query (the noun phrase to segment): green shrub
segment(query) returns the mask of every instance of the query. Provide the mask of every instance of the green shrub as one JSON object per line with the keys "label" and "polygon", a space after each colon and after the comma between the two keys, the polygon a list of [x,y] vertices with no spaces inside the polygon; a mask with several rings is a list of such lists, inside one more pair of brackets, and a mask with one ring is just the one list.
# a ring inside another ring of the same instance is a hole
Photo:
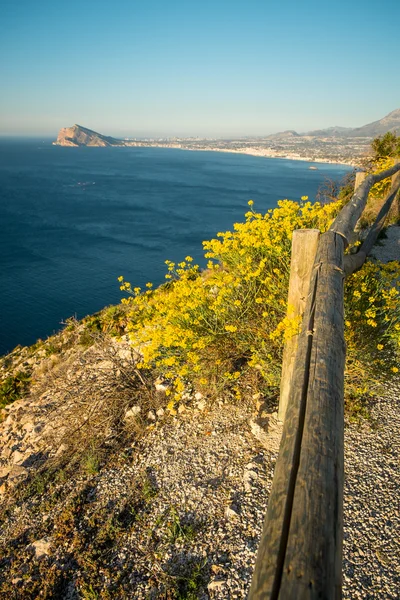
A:
{"label": "green shrub", "polygon": [[9,376],[0,383],[0,409],[20,398],[27,392],[30,382],[30,375],[24,371],[20,371],[15,375]]}

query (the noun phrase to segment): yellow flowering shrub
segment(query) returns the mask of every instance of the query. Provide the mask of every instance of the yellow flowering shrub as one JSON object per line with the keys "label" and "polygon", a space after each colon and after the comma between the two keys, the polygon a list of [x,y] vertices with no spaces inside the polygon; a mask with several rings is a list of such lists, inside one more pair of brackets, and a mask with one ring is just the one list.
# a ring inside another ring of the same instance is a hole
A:
{"label": "yellow flowering shrub", "polygon": [[[376,217],[391,186],[391,178],[389,177],[373,185],[370,191],[366,207],[360,220],[360,224],[362,228],[368,227],[375,221]],[[379,158],[375,160],[371,172],[376,174],[380,173],[390,168],[394,165],[394,158],[390,157],[383,158]],[[397,222],[397,216],[395,208],[392,206],[388,219],[388,224]]]}
{"label": "yellow flowering shrub", "polygon": [[361,270],[357,271],[346,280],[345,291],[345,336],[347,349],[346,364],[346,372],[347,392],[348,396],[358,397],[368,395],[374,395],[382,384],[387,381],[398,372],[400,349],[400,266],[396,260],[386,264],[367,261]]}
{"label": "yellow flowering shrub", "polygon": [[[128,327],[133,345],[140,350],[142,358],[138,365],[142,369],[154,369],[172,385],[168,406],[173,410],[174,404],[182,395],[188,385],[215,395],[228,387],[238,397],[254,384],[275,387],[279,384],[283,345],[285,340],[299,331],[300,321],[287,314],[287,299],[292,231],[299,228],[316,228],[326,232],[342,205],[340,201],[326,205],[312,204],[304,196],[300,203],[287,200],[277,202],[279,207],[264,214],[254,211],[252,200],[244,222],[234,224],[232,231],[218,233],[216,238],[203,243],[208,267],[202,272],[189,255],[179,264],[167,261],[166,283],[153,291],[151,284],[143,291],[120,278],[121,289],[131,294],[122,302],[129,305]],[[359,382],[368,352],[379,360],[386,356],[386,349],[390,348],[393,365],[399,309],[394,304],[393,270],[383,267],[379,277],[372,274],[375,265],[368,264],[364,269],[350,278],[346,293],[347,321],[346,332],[349,350],[348,375]],[[357,318],[353,310],[360,310],[361,318]],[[380,351],[377,344],[385,346]]]}
{"label": "yellow flowering shrub", "polygon": [[[382,198],[389,191],[391,184],[391,178],[387,178],[373,185],[370,191],[370,197],[375,198]],[[394,165],[394,159],[390,157],[386,157],[378,159],[374,165],[373,172],[377,174],[382,172],[390,168]]]}

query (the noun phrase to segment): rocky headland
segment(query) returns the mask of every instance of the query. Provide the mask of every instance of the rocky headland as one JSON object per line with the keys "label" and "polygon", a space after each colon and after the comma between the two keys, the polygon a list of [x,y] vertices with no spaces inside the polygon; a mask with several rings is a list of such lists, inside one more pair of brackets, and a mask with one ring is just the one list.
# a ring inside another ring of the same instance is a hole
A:
{"label": "rocky headland", "polygon": [[53,144],[55,145],[72,147],[89,146],[94,146],[101,147],[123,145],[122,141],[109,136],[105,136],[101,134],[76,124],[71,127],[62,128],[59,132],[56,140]]}

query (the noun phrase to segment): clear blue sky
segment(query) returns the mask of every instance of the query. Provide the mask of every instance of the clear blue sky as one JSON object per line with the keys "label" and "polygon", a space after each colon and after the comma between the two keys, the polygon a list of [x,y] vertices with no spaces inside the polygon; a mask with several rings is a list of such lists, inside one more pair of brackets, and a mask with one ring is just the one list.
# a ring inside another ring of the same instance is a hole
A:
{"label": "clear blue sky", "polygon": [[77,123],[110,135],[262,135],[288,128],[300,131],[333,125],[359,126],[377,119],[400,106],[400,81],[398,61],[400,53],[400,0],[336,0],[328,1],[292,0],[116,0],[112,2],[76,0],[2,0],[0,7],[0,134],[56,135],[59,128]]}

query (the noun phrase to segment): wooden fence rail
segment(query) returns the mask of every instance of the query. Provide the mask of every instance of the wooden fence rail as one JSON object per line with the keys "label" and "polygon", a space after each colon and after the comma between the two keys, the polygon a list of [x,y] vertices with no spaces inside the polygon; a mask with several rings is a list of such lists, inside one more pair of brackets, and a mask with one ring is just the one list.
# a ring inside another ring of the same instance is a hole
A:
{"label": "wooden fence rail", "polygon": [[[343,409],[345,352],[343,306],[343,284],[346,272],[351,272],[362,265],[382,226],[383,220],[400,188],[400,162],[393,167],[377,175],[368,175],[356,189],[352,199],[341,211],[328,232],[320,235],[308,289],[301,334],[296,338],[297,349],[289,351],[296,356],[288,370],[290,381],[287,396],[287,406],[280,407],[280,414],[284,415],[283,434],[249,596],[249,600],[336,600],[341,598],[342,576],[342,546],[343,526],[342,517],[343,475]],[[350,255],[345,258],[344,251],[366,204],[370,188],[377,182],[392,176],[392,187],[377,219],[362,247],[357,261]],[[297,282],[298,289],[305,289]]]}

